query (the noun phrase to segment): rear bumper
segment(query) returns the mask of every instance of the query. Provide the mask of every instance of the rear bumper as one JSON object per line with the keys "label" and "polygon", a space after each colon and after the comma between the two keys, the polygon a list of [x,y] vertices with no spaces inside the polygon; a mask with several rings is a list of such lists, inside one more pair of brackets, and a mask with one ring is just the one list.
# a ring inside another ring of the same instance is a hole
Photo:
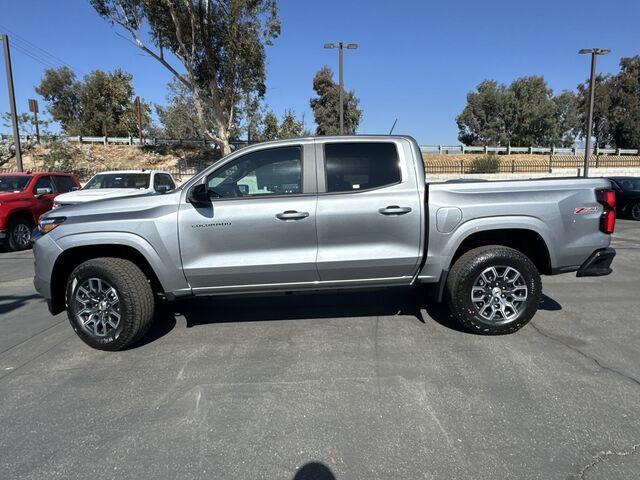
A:
{"label": "rear bumper", "polygon": [[612,273],[610,266],[616,254],[615,249],[609,247],[609,248],[600,249],[593,252],[585,262],[579,268],[576,275],[577,277],[594,276],[603,276]]}

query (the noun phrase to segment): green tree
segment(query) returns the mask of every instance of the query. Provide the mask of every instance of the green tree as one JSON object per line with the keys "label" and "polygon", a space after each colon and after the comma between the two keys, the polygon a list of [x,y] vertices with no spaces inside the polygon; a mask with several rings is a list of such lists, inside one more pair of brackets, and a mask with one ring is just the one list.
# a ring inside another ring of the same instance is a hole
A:
{"label": "green tree", "polygon": [[195,107],[191,93],[183,84],[174,78],[169,82],[168,86],[169,92],[167,96],[168,104],[166,107],[156,105],[156,112],[159,120],[162,126],[161,134],[166,138],[177,139],[198,139],[204,137],[200,124],[194,114]]}
{"label": "green tree", "polygon": [[609,117],[610,135],[613,145],[620,148],[640,148],[640,56],[622,58],[620,62],[620,72],[611,78],[610,87],[611,100]]}
{"label": "green tree", "polygon": [[[265,92],[265,45],[279,35],[280,29],[276,0],[185,0],[180,2],[167,0],[89,0],[100,16],[125,29],[140,49],[156,60],[190,91],[193,99],[196,117],[205,136],[216,143],[224,155],[231,152],[229,141],[236,132],[236,114],[240,103],[248,93],[263,97]],[[182,72],[163,53],[163,49],[169,50],[182,65]],[[142,32],[143,26],[148,27],[149,31]]]}
{"label": "green tree", "polygon": [[493,80],[485,80],[478,85],[475,91],[467,94],[467,104],[456,120],[459,132],[458,138],[466,145],[486,145],[490,144],[503,146],[562,145],[572,142],[576,134],[576,121],[575,100],[570,93],[564,92],[555,97],[542,76],[532,76],[517,79],[507,86],[500,84]]}
{"label": "green tree", "polygon": [[490,144],[503,145],[508,143],[508,135],[506,129],[504,114],[506,99],[506,87],[493,80],[485,80],[476,87],[476,91],[467,94],[467,104],[456,120],[459,132],[458,139],[466,145],[485,145]]}
{"label": "green tree", "polygon": [[[317,97],[310,99],[310,105],[314,113],[314,117],[317,127],[315,132],[319,135],[335,135],[340,133],[339,124],[339,99],[340,89],[339,85],[334,82],[332,69],[324,65],[315,75],[313,79],[313,88],[316,93]],[[343,103],[344,129],[346,134],[352,134],[356,132],[362,117],[362,110],[358,109],[359,100],[353,91],[343,92]]]}
{"label": "green tree", "polygon": [[[59,122],[67,135],[97,135],[124,136],[137,134],[137,124],[134,105],[134,94],[131,75],[118,69],[111,73],[97,70],[85,76],[82,81],[76,80],[75,74],[66,67],[58,69],[47,69],[40,83],[36,88],[36,92],[44,98],[48,105],[48,109],[54,121]],[[142,119],[144,128],[150,125],[150,106],[143,101],[142,108]]]}
{"label": "green tree", "polygon": [[[593,119],[592,129],[595,146],[604,147],[612,144],[613,139],[612,134],[611,120],[612,100],[611,94],[612,82],[611,76],[601,74],[596,76],[595,85]],[[584,83],[579,84],[577,88],[578,94],[578,116],[580,136],[585,139],[587,132],[587,120],[589,96],[589,80]]]}

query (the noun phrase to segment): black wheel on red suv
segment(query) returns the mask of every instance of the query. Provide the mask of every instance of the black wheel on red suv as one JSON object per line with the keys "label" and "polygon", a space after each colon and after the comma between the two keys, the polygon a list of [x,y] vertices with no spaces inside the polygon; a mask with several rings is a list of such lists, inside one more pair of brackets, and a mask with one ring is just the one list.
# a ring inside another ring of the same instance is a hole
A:
{"label": "black wheel on red suv", "polygon": [[28,249],[31,245],[31,232],[33,228],[33,224],[29,219],[18,217],[10,221],[8,226],[7,233],[8,240],[7,243],[10,250],[17,251]]}

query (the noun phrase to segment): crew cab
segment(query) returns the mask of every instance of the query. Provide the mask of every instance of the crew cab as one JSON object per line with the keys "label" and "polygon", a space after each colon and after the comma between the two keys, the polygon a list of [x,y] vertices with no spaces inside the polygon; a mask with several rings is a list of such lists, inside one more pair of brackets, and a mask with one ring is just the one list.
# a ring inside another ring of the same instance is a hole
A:
{"label": "crew cab", "polygon": [[90,346],[110,351],[125,348],[144,336],[152,322],[157,299],[173,300],[190,296],[331,289],[427,286],[433,302],[445,299],[455,317],[470,330],[483,334],[513,333],[527,323],[536,312],[542,291],[541,276],[577,271],[577,276],[609,275],[615,251],[609,247],[615,223],[615,197],[608,180],[577,178],[503,182],[427,183],[420,149],[413,138],[402,136],[341,136],[293,139],[248,146],[227,156],[167,194],[96,201],[89,205],[65,206],[42,217],[34,248],[36,289],[45,297],[53,315],[66,309],[73,330]]}
{"label": "crew cab", "polygon": [[95,200],[158,193],[165,193],[175,189],[176,185],[174,180],[170,173],[156,170],[121,170],[119,171],[107,171],[96,174],[79,190],[60,195],[54,203],[54,208],[67,205],[84,203]]}
{"label": "crew cab", "polygon": [[0,178],[0,242],[4,242],[11,250],[21,250],[29,248],[32,230],[36,226],[40,216],[52,208],[54,199],[58,195],[81,187],[76,175],[63,173],[1,173]]}

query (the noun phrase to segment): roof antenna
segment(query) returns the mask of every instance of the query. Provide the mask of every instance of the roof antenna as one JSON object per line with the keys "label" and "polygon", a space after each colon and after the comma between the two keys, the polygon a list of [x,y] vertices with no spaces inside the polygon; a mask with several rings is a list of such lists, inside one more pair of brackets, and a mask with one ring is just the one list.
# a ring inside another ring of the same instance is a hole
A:
{"label": "roof antenna", "polygon": [[389,133],[389,135],[391,135],[396,125],[398,119],[396,118],[393,124]]}

